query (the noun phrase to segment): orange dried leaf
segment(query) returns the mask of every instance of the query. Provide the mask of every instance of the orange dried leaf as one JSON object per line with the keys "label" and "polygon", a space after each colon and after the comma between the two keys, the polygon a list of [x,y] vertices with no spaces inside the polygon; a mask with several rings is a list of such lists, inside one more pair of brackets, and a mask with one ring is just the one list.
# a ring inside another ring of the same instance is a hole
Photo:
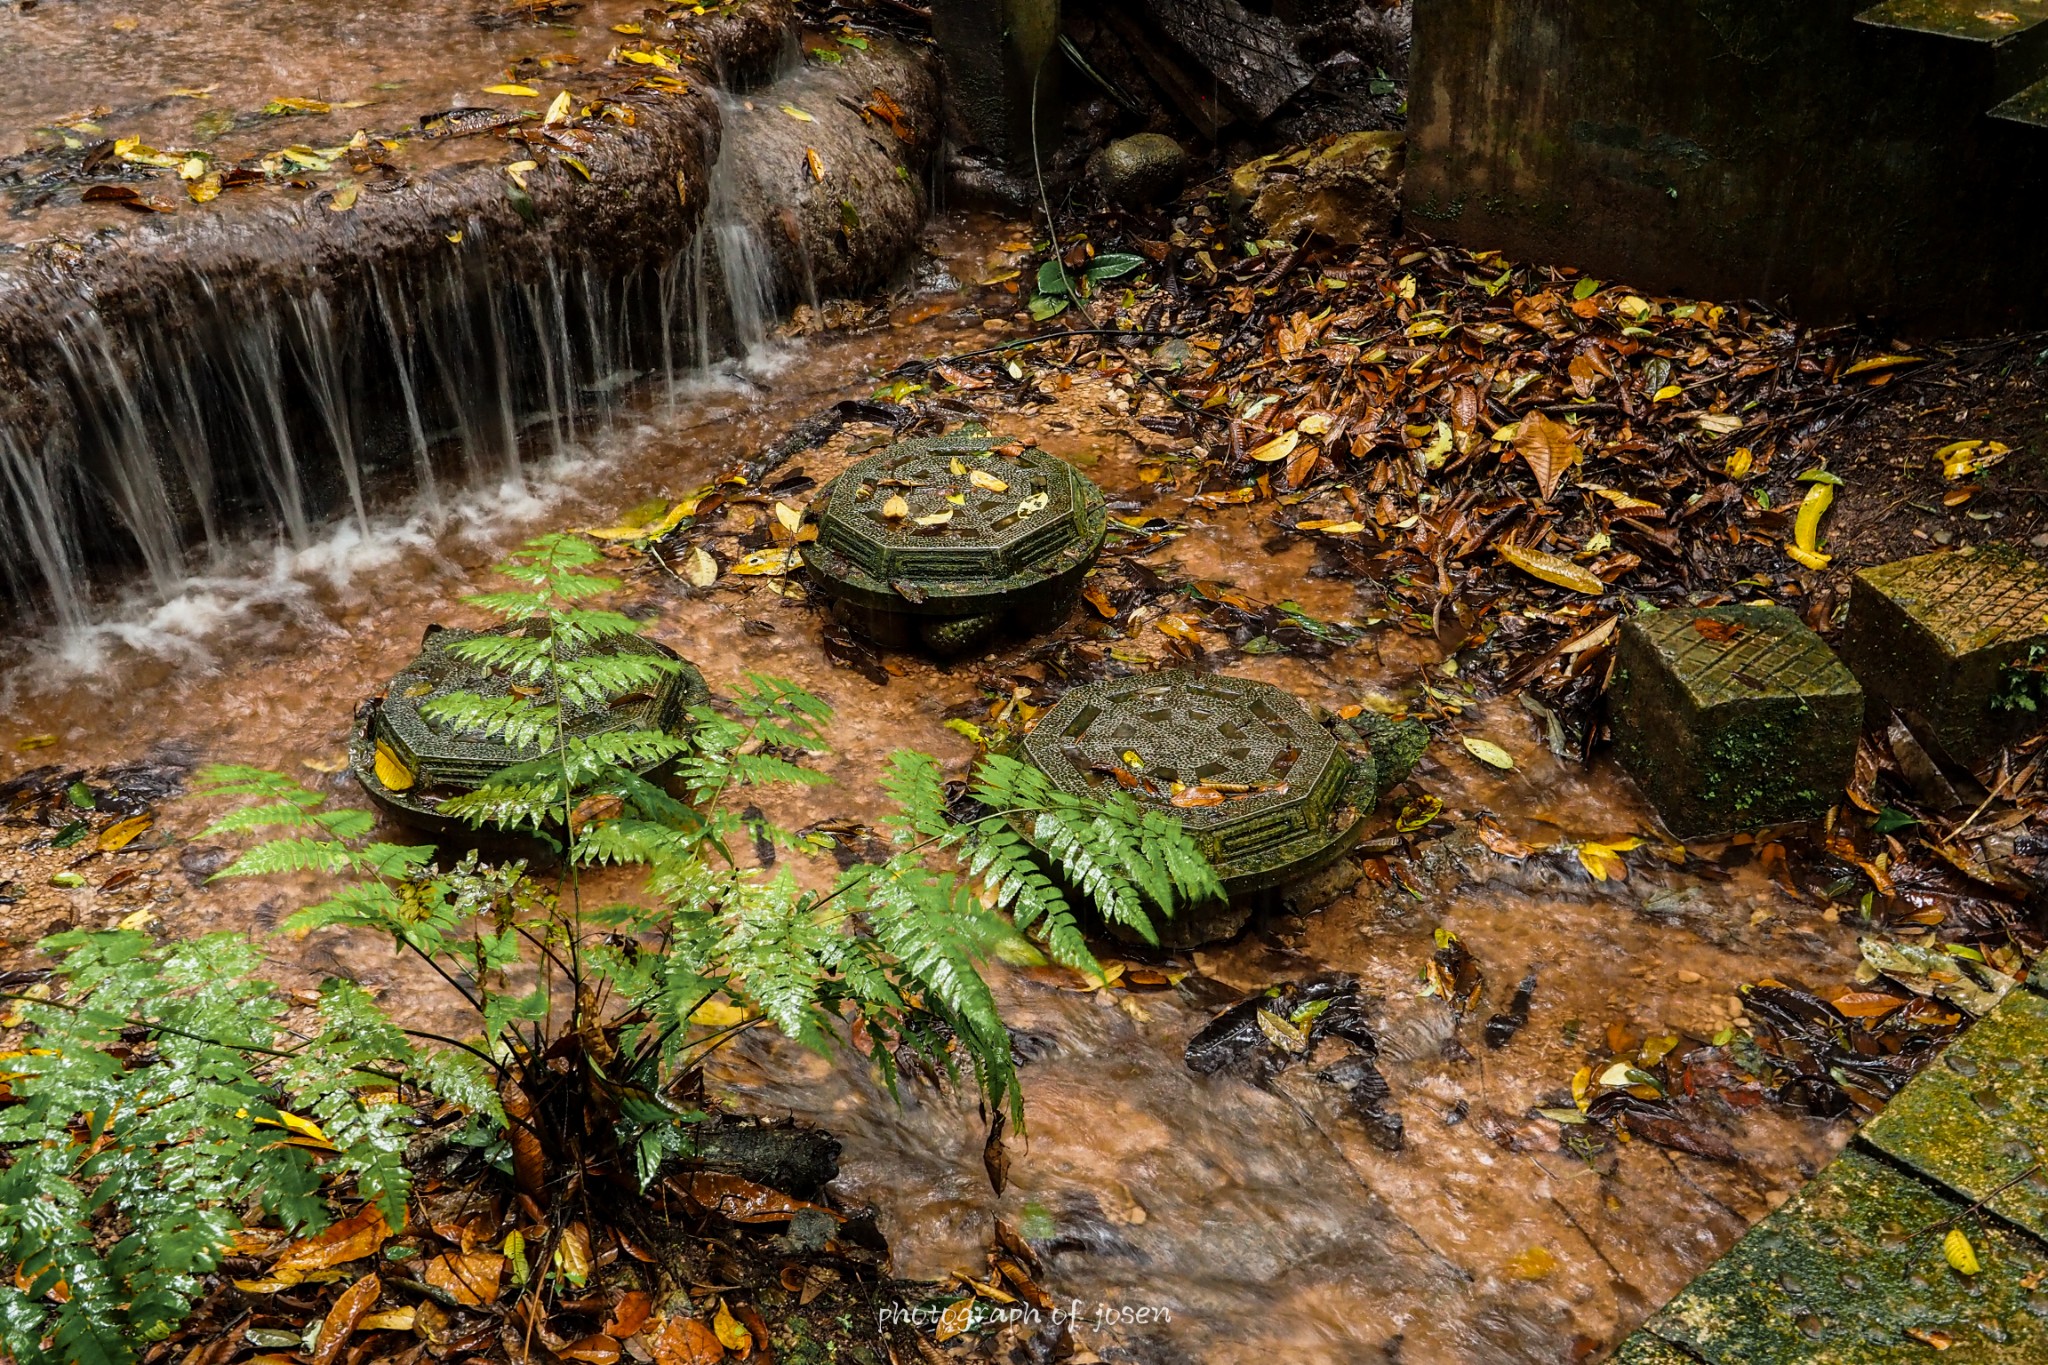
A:
{"label": "orange dried leaf", "polygon": [[435,1257],[426,1263],[423,1274],[426,1283],[449,1294],[465,1306],[483,1306],[497,1301],[507,1260],[500,1254],[488,1252],[450,1253]]}
{"label": "orange dried leaf", "polygon": [[362,1276],[339,1296],[324,1320],[313,1357],[314,1365],[330,1365],[340,1357],[354,1331],[375,1305],[381,1293],[381,1281],[375,1272]]}
{"label": "orange dried leaf", "polygon": [[667,1319],[655,1335],[653,1349],[656,1365],[715,1365],[724,1358],[725,1349],[709,1325],[694,1317],[678,1316]]}
{"label": "orange dried leaf", "polygon": [[1539,412],[1533,412],[1519,422],[1513,445],[1536,478],[1541,499],[1548,501],[1566,471],[1581,461],[1581,448],[1574,442],[1569,428]]}
{"label": "orange dried leaf", "polygon": [[703,1171],[690,1175],[686,1189],[688,1195],[697,1203],[732,1221],[745,1223],[784,1221],[805,1210],[831,1211],[737,1176],[719,1172]]}
{"label": "orange dried leaf", "polygon": [[324,1270],[340,1264],[377,1254],[391,1234],[383,1215],[373,1206],[332,1225],[320,1234],[294,1243],[282,1253],[273,1267],[273,1273]]}

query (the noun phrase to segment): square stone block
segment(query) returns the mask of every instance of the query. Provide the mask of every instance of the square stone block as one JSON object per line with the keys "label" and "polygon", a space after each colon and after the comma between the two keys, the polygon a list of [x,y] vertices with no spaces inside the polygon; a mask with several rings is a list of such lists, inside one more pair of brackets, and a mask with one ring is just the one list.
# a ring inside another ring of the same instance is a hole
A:
{"label": "square stone block", "polygon": [[1837,797],[1851,775],[1864,704],[1857,681],[1812,630],[1784,608],[1767,605],[1665,610],[1640,616],[1623,627],[1609,698],[1617,755],[1677,838],[1693,838],[1820,816]]}
{"label": "square stone block", "polygon": [[[1646,1330],[1711,1365],[1917,1365],[1944,1359],[1984,1365],[2048,1361],[2048,1290],[2033,1287],[2048,1277],[2048,1256],[2039,1243],[1873,1156],[1851,1149],[1831,1164],[1648,1321]],[[1942,1243],[1951,1227],[1965,1232],[1981,1268],[1967,1277],[1948,1264]],[[1952,1354],[1936,1354],[1936,1343],[1946,1343]]]}
{"label": "square stone block", "polygon": [[2048,1001],[2029,990],[2016,989],[1990,1014],[1975,1024],[1894,1098],[1862,1131],[1861,1140],[1972,1203],[1983,1201],[1989,1210],[2041,1237],[2048,1238],[2048,1106]]}
{"label": "square stone block", "polygon": [[1891,710],[1917,713],[1950,757],[1973,768],[1992,757],[1996,750],[2048,725],[2048,701],[2035,693],[2036,710],[2014,704],[2014,664],[2027,662],[2031,650],[2048,659],[2048,568],[2011,546],[1994,545],[1921,556],[1861,570],[1855,575],[1841,649],[1843,660],[1863,685],[1875,721]]}

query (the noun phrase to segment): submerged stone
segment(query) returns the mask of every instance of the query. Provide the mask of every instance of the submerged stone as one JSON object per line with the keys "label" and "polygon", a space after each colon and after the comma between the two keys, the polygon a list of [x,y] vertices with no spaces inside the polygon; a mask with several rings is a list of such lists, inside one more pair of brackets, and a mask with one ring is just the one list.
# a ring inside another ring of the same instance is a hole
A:
{"label": "submerged stone", "polygon": [[1862,1141],[1959,1195],[2042,1237],[2048,1238],[2048,1181],[2041,1164],[2048,1159],[2048,1001],[2028,990],[2013,990],[1997,1009],[1974,1025],[1885,1107],[1862,1131]]}
{"label": "submerged stone", "polygon": [[1821,816],[1851,776],[1863,709],[1863,695],[1855,679],[1818,636],[1789,611],[1775,606],[1725,606],[1708,609],[1672,609],[1642,616],[1623,627],[1611,693],[1617,757],[1652,801],[1672,835],[1692,838]]}
{"label": "submerged stone", "polygon": [[902,442],[854,464],[822,490],[810,507],[819,535],[803,552],[807,569],[843,622],[887,646],[921,642],[938,653],[960,653],[984,642],[1006,623],[1031,634],[1056,627],[1066,616],[1107,535],[1102,493],[1069,464],[1032,446],[1006,456],[996,436],[963,434]]}
{"label": "submerged stone", "polygon": [[1395,724],[1365,713],[1366,730],[1337,731],[1312,717],[1297,699],[1268,683],[1172,670],[1076,687],[1042,718],[1022,743],[1022,755],[1063,789],[1079,794],[1120,790],[1137,801],[1170,812],[1193,834],[1224,883],[1228,900],[1189,908],[1157,925],[1162,945],[1185,948],[1238,933],[1258,905],[1258,895],[1312,877],[1349,850],[1378,799],[1412,768],[1428,733],[1413,723]]}
{"label": "submerged stone", "polygon": [[[452,693],[467,692],[491,699],[514,696],[515,677],[464,657],[453,646],[495,635],[517,635],[518,628],[481,632],[429,626],[419,654],[393,677],[382,697],[369,699],[359,711],[360,724],[350,744],[350,763],[356,777],[375,804],[400,821],[443,835],[471,834],[468,823],[441,814],[439,808],[449,798],[473,790],[508,767],[542,756],[542,746],[506,743],[503,738],[468,730],[431,715],[431,703]],[[604,706],[568,709],[564,728],[573,736],[586,738],[618,730],[643,729],[678,735],[689,726],[689,710],[709,696],[700,672],[665,646],[639,636],[624,636],[564,650],[577,656],[642,654],[676,661],[681,665],[650,692],[634,694]]]}
{"label": "submerged stone", "polygon": [[1855,576],[1841,649],[1843,659],[1859,680],[1878,719],[1894,710],[1917,713],[1936,742],[1955,760],[1973,767],[1989,759],[1998,749],[2048,725],[2048,672],[2033,670],[2048,663],[2048,568],[2009,545],[1990,545],[1920,556],[1859,571]]}
{"label": "submerged stone", "polygon": [[[1955,1348],[1954,1359],[1976,1362],[2036,1362],[2048,1358],[2048,1293],[2035,1287],[2048,1277],[2048,1254],[2032,1238],[1972,1212],[1965,1203],[1869,1154],[1848,1150],[1650,1319],[1644,1331],[1710,1365],[1885,1365],[1934,1359],[1934,1349]],[[1943,1250],[1950,1229],[1962,1230],[1981,1269],[1972,1276],[1954,1270]],[[1649,1352],[1632,1358],[1653,1363],[1661,1358]]]}

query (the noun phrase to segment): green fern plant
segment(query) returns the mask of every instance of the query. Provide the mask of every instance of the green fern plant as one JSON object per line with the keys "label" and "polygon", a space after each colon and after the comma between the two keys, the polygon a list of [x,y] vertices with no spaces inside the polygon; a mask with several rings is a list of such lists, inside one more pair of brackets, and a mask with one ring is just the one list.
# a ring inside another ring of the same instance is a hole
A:
{"label": "green fern plant", "polygon": [[[367,927],[423,963],[470,1006],[475,1026],[461,1039],[408,1032],[357,988],[332,983],[323,994],[317,1038],[289,1037],[249,945],[223,936],[153,949],[141,935],[67,935],[44,945],[63,957],[64,999],[28,1005],[30,1055],[5,1062],[13,1102],[0,1110],[0,1256],[20,1272],[22,1288],[0,1289],[0,1336],[17,1363],[125,1361],[180,1320],[243,1213],[259,1211],[303,1230],[323,1220],[323,1193],[300,1148],[280,1144],[278,1123],[314,1123],[336,1150],[327,1165],[399,1225],[409,1184],[398,1123],[410,1107],[365,1102],[365,1086],[413,1085],[470,1112],[470,1139],[556,1217],[602,1219],[588,1165],[610,1162],[648,1182],[665,1162],[694,1154],[692,1082],[709,1051],[764,1023],[819,1051],[857,1045],[893,1089],[903,1048],[943,1075],[970,1077],[988,1107],[1022,1125],[1010,1038],[978,964],[1027,937],[1061,964],[1096,971],[1069,888],[1109,921],[1150,937],[1154,918],[1222,888],[1178,823],[1120,797],[1090,801],[1056,790],[1032,769],[996,755],[978,764],[966,812],[954,808],[936,760],[907,751],[892,756],[881,784],[894,804],[891,855],[812,884],[738,856],[763,838],[797,859],[829,853],[830,841],[766,824],[751,807],[758,789],[824,781],[805,761],[824,750],[830,707],[789,682],[750,675],[724,700],[695,707],[685,730],[579,733],[570,718],[658,684],[673,660],[594,648],[638,628],[595,602],[617,587],[588,543],[556,535],[532,542],[501,567],[514,586],[470,599],[507,626],[451,648],[520,685],[503,697],[457,692],[430,704],[437,723],[507,743],[523,758],[440,808],[486,830],[520,833],[560,855],[559,877],[378,839],[375,819],[267,769],[225,765],[204,769],[196,796],[236,803],[204,835],[256,839],[219,877],[316,874],[328,889],[284,923],[290,932]],[[621,903],[585,904],[581,871],[600,865],[643,869],[644,894]]]}
{"label": "green fern plant", "polygon": [[[288,929],[372,928],[430,965],[476,1012],[467,1058],[488,1058],[511,1126],[506,1135],[513,1172],[536,1198],[548,1200],[582,1153],[607,1148],[646,1178],[669,1156],[689,1154],[695,1113],[675,1099],[708,1051],[761,1022],[821,1051],[857,1041],[891,1086],[904,1047],[945,1075],[969,1074],[987,1103],[1023,1120],[1008,1036],[977,963],[1022,933],[1064,964],[1094,970],[1067,885],[1110,920],[1149,935],[1151,917],[1222,890],[1179,824],[1119,797],[1096,803],[1059,792],[1023,765],[992,756],[979,767],[972,815],[952,814],[936,761],[898,753],[885,776],[897,849],[882,863],[851,867],[820,891],[735,854],[762,838],[797,858],[827,853],[830,843],[764,823],[752,806],[759,789],[824,781],[806,760],[825,750],[830,707],[788,681],[749,675],[722,702],[694,707],[685,731],[578,734],[568,716],[654,686],[674,662],[633,653],[624,667],[590,648],[635,629],[630,619],[592,604],[617,587],[587,542],[560,536],[535,540],[503,566],[514,587],[470,599],[519,633],[481,636],[452,648],[522,685],[504,697],[461,692],[435,699],[430,715],[441,724],[520,747],[528,756],[442,808],[484,828],[521,831],[560,844],[565,874],[547,887],[518,867],[489,869],[470,858],[443,873],[427,849],[378,842],[368,821],[283,778],[251,769],[213,769],[206,793],[247,800],[209,833],[273,833],[220,874],[238,876],[312,868],[345,876],[332,894],[287,920]],[[644,868],[645,895],[628,903],[586,905],[579,870],[598,865]],[[1051,852],[1050,866],[1018,833],[1023,828]],[[591,1112],[612,1116],[609,1133],[590,1131]]]}
{"label": "green fern plant", "polygon": [[408,1182],[403,1163],[410,1107],[369,1102],[404,1079],[422,1059],[356,986],[333,982],[322,992],[315,1032],[287,1032],[275,987],[255,976],[261,957],[242,936],[221,934],[159,947],[137,932],[71,933],[44,941],[66,995],[62,1000],[17,996],[25,1037],[0,1063],[0,1256],[16,1273],[0,1286],[0,1344],[17,1364],[121,1365],[181,1322],[245,1214],[259,1211],[296,1231],[317,1231],[328,1219],[322,1173],[296,1135],[330,1146],[325,1174],[376,1205],[392,1227],[403,1225]]}

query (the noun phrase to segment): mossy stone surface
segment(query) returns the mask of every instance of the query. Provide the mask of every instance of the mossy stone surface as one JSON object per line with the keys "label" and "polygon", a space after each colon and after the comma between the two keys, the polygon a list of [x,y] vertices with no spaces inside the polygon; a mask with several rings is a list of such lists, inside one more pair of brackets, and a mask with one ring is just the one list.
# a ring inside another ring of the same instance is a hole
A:
{"label": "mossy stone surface", "polygon": [[1724,606],[1705,609],[1676,608],[1644,615],[1623,626],[1610,694],[1617,758],[1648,796],[1674,836],[1693,838],[1817,817],[1827,809],[1851,775],[1864,704],[1861,688],[1823,641],[1791,612],[1777,606]]}
{"label": "mossy stone surface", "polygon": [[1991,1014],[1976,1023],[1907,1086],[1863,1129],[1861,1140],[1970,1202],[1984,1201],[1987,1209],[2044,1238],[2048,1238],[2048,1125],[2048,1001],[2028,990],[2014,989]]}
{"label": "mossy stone surface", "polygon": [[[1919,1365],[1933,1359],[2000,1365],[2048,1361],[2048,1289],[2029,1287],[2048,1279],[2048,1253],[2030,1237],[1969,1211],[1965,1203],[1875,1157],[1853,1149],[1845,1153],[1686,1288],[1647,1323],[1647,1331],[1713,1365]],[[1943,1239],[1951,1227],[1964,1231],[1982,1268],[1969,1277],[1953,1269],[1944,1256]],[[1951,1349],[1937,1356],[1934,1341],[1951,1342]]]}
{"label": "mossy stone surface", "polygon": [[1698,1365],[1697,1358],[1683,1352],[1647,1331],[1639,1331],[1626,1339],[1610,1359],[1612,1365]]}
{"label": "mossy stone surface", "polygon": [[1998,749],[2048,725],[2048,698],[2033,695],[2037,709],[1997,704],[2014,690],[2010,666],[2027,661],[2033,650],[2048,658],[2048,568],[2012,546],[1990,545],[1926,555],[1861,570],[1855,575],[1841,647],[1842,657],[1864,687],[1874,721],[1895,710],[1918,713],[1939,745],[1954,759],[1972,767],[1990,758]]}
{"label": "mossy stone surface", "polygon": [[1173,669],[1075,687],[1036,723],[1019,752],[1063,790],[1079,795],[1115,791],[1174,815],[1200,844],[1229,893],[1227,902],[1189,908],[1158,926],[1163,944],[1186,947],[1230,937],[1247,921],[1259,894],[1313,876],[1349,850],[1378,799],[1411,769],[1428,735],[1422,726],[1369,715],[1350,723],[1322,723],[1288,692],[1255,680]]}
{"label": "mossy stone surface", "polygon": [[962,433],[902,442],[857,462],[830,483],[811,504],[818,538],[803,551],[806,568],[844,622],[886,645],[924,644],[940,653],[959,653],[982,642],[1006,621],[1030,632],[1051,628],[1064,618],[1107,536],[1106,506],[1099,489],[1066,462],[1033,447],[1001,454],[1001,437]]}

